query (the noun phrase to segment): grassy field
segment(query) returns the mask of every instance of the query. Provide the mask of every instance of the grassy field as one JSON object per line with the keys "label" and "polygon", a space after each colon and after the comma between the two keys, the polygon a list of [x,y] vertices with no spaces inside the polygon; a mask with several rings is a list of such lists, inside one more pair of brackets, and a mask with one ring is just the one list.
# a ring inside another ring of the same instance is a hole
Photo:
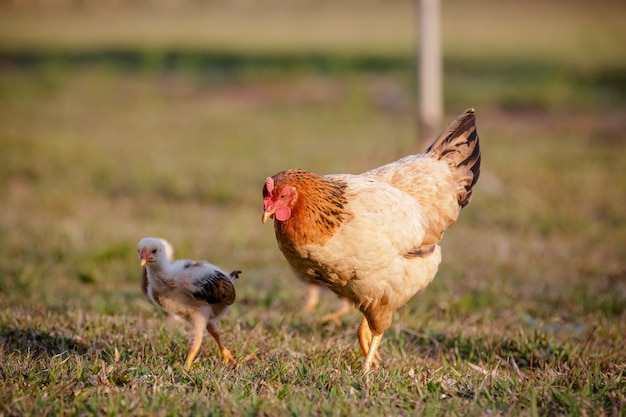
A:
{"label": "grassy field", "polygon": [[[415,135],[412,6],[409,2],[316,3],[268,1],[181,5],[139,2],[130,11],[115,3],[93,2],[93,8],[24,8],[2,5],[0,31],[0,415],[415,415],[626,416],[626,99],[625,8],[620,2],[533,2],[519,10],[512,1],[444,2],[447,120],[468,107],[475,107],[483,155],[482,173],[472,201],[442,241],[444,259],[434,283],[398,311],[381,345],[382,369],[363,377],[355,331],[361,316],[354,310],[339,324],[319,325],[318,318],[336,308],[337,298],[325,291],[316,315],[301,313],[305,288],[294,277],[277,248],[271,226],[261,224],[261,190],[265,177],[285,168],[302,168],[321,173],[360,172],[422,149]],[[241,269],[236,303],[222,322],[223,339],[239,361],[237,368],[222,365],[214,341],[207,337],[191,371],[184,370],[188,328],[166,320],[140,293],[136,243],[150,234],[172,241],[178,257],[210,260],[228,270]]]}

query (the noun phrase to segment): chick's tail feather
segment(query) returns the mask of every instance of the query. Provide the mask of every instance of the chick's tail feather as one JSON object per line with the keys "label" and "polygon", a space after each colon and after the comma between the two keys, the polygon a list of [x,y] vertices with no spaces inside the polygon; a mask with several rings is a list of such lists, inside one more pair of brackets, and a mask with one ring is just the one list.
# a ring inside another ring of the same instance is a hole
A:
{"label": "chick's tail feather", "polygon": [[430,157],[447,162],[452,170],[456,180],[462,186],[457,197],[459,205],[462,209],[470,202],[472,195],[472,188],[476,183],[480,174],[481,156],[474,109],[470,108],[455,118],[435,140],[424,153]]}

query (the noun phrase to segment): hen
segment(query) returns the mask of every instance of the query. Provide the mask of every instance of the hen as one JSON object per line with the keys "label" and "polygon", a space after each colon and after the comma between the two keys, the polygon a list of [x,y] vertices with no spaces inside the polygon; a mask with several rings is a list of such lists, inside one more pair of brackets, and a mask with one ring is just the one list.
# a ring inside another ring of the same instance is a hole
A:
{"label": "hen", "polygon": [[358,330],[359,345],[365,358],[363,373],[378,365],[378,347],[384,333],[390,326],[393,313],[433,280],[441,260],[440,241],[445,230],[457,220],[461,209],[470,202],[473,187],[479,177],[481,157],[473,109],[469,109],[457,117],[435,140],[424,153],[409,156],[359,175],[340,174],[322,176],[301,170],[286,170],[267,178],[263,189],[264,205],[263,222],[273,217],[278,247],[297,274],[304,279],[326,286],[340,296],[352,301],[364,315]]}
{"label": "hen", "polygon": [[192,324],[194,331],[184,368],[189,370],[201,346],[205,327],[217,343],[224,361],[228,363],[237,363],[230,351],[222,343],[218,328],[217,320],[227,312],[235,300],[235,292],[234,281],[242,271],[234,271],[229,274],[217,267],[205,261],[180,260],[171,262],[168,258],[168,251],[167,246],[162,239],[149,237],[141,240],[138,245],[138,253],[141,264],[145,269],[147,276],[147,294],[150,300],[163,311],[183,318]]}

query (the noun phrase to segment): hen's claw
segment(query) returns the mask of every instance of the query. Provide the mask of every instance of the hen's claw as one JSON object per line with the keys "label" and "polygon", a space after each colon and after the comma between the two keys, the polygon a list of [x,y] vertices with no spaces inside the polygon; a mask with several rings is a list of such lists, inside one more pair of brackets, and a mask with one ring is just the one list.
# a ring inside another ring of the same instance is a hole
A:
{"label": "hen's claw", "polygon": [[365,358],[363,372],[368,373],[371,367],[376,368],[379,366],[380,358],[378,351],[378,346],[383,335],[373,335],[366,318],[364,316],[358,329],[358,337],[361,350]]}
{"label": "hen's claw", "polygon": [[330,313],[323,316],[320,321],[323,323],[332,322],[338,325],[342,324],[341,323],[341,317],[349,312],[351,306],[349,301],[345,298],[341,298],[341,304],[338,310],[337,309],[334,313]]}

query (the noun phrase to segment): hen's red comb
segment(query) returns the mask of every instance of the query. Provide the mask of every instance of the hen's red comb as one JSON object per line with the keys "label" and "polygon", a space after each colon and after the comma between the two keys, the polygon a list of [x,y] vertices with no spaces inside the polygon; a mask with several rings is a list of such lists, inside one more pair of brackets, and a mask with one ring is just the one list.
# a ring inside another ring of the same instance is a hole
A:
{"label": "hen's red comb", "polygon": [[274,187],[274,181],[272,177],[267,177],[266,181],[265,182],[265,186],[269,194],[271,195],[273,191]]}

